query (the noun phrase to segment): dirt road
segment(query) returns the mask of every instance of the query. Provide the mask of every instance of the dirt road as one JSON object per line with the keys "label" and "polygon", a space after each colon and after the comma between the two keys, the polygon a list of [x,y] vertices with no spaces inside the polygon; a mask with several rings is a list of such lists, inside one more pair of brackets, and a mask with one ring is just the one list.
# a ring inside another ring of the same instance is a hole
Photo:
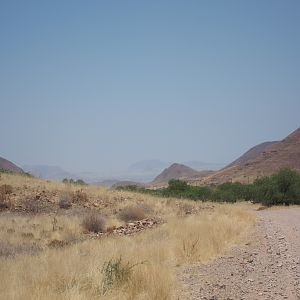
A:
{"label": "dirt road", "polygon": [[300,208],[284,208],[282,209],[257,211],[258,220],[249,237],[249,241],[244,246],[234,249],[228,256],[222,257],[206,265],[200,264],[183,267],[179,273],[179,279],[182,285],[179,295],[179,299],[209,299],[214,300],[227,299],[247,299],[251,300],[258,299],[295,299],[300,300]]}

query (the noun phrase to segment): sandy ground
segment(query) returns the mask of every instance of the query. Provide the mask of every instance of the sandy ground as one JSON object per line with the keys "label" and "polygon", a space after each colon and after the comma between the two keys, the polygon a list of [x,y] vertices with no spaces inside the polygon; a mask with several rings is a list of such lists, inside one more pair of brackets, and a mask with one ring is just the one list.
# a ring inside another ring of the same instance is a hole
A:
{"label": "sandy ground", "polygon": [[274,209],[262,210],[257,212],[258,221],[249,234],[248,241],[244,246],[240,247],[234,248],[229,255],[217,259],[207,264],[197,264],[181,267],[178,273],[178,276],[181,283],[178,294],[178,299],[209,299],[213,300],[226,299],[247,299],[251,300],[256,299],[300,299],[300,208],[296,207],[290,208]]}

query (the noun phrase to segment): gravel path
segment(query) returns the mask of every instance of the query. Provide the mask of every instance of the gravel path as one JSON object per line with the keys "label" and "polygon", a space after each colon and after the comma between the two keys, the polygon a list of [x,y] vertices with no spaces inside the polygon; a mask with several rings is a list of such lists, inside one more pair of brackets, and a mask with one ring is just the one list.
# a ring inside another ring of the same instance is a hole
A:
{"label": "gravel path", "polygon": [[208,264],[196,264],[182,267],[178,272],[178,276],[181,283],[178,299],[209,299],[214,300],[227,299],[247,299],[251,300],[258,299],[283,299],[300,300],[300,208],[282,208],[284,209],[265,210],[257,212],[258,221],[250,234],[248,243],[242,247],[236,248],[231,251],[230,256],[221,257]]}

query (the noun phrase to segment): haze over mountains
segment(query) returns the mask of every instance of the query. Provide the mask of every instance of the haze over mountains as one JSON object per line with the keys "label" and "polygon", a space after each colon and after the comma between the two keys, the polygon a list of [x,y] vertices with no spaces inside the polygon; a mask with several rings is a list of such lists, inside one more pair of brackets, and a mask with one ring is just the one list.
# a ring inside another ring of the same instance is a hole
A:
{"label": "haze over mountains", "polygon": [[[149,159],[136,162],[132,164],[126,169],[109,174],[104,174],[93,172],[70,172],[58,166],[40,165],[24,165],[23,169],[27,172],[37,177],[45,179],[56,180],[61,180],[65,178],[82,179],[89,183],[96,183],[107,186],[111,186],[119,181],[125,181],[150,182],[160,173],[166,168],[173,164],[172,163],[154,159]],[[213,170],[218,169],[224,166],[224,164],[208,163],[197,161],[190,161],[182,163],[197,170],[211,169]]]}
{"label": "haze over mountains", "polygon": [[[140,182],[141,183],[150,183],[150,185],[156,185],[165,184],[171,179],[181,179],[208,185],[222,183],[227,181],[246,183],[251,182],[260,176],[269,175],[284,167],[289,167],[300,171],[300,127],[292,133],[282,140],[278,141],[264,142],[253,147],[237,159],[223,168],[221,164],[212,164],[195,161],[189,161],[181,164],[177,163],[172,164],[158,160],[146,160],[137,162],[131,165],[125,170],[118,172],[120,173],[105,176],[90,172],[72,173],[66,171],[58,166],[45,166],[47,165],[31,166],[25,165],[22,169],[6,159],[0,157],[0,169],[4,169],[15,172],[21,172],[26,171],[37,177],[55,180],[61,180],[65,178],[82,179],[90,183],[96,183],[108,186],[114,185],[119,182],[128,183]],[[215,169],[219,166],[219,170]]]}

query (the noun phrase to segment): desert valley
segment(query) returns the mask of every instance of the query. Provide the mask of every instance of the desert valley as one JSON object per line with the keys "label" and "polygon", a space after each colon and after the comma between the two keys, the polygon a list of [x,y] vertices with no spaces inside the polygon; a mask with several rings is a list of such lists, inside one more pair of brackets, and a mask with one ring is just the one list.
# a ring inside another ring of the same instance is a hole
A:
{"label": "desert valley", "polygon": [[300,300],[300,0],[295,0],[213,0],[159,0],[71,1],[1,0],[0,5],[0,300]]}
{"label": "desert valley", "polygon": [[[295,246],[300,247],[299,232],[300,208],[269,208],[258,202],[254,204],[241,198],[236,201],[212,199],[185,199],[179,194],[159,196],[133,190],[128,185],[109,188],[73,182],[62,182],[45,180],[33,177],[6,159],[1,158],[0,197],[0,257],[1,299],[226,299],[235,299],[251,294],[251,299],[298,299],[300,295],[299,283],[300,261]],[[228,166],[218,171],[198,172],[181,164],[175,164],[164,171],[151,183],[144,186],[145,190],[156,191],[173,181],[186,182],[191,186],[217,186],[225,182],[233,184],[241,179],[241,183],[257,180],[259,176],[270,175],[286,167],[300,171],[300,128],[291,134],[280,142],[267,143],[255,147]],[[278,282],[278,271],[283,277],[285,281]]]}

